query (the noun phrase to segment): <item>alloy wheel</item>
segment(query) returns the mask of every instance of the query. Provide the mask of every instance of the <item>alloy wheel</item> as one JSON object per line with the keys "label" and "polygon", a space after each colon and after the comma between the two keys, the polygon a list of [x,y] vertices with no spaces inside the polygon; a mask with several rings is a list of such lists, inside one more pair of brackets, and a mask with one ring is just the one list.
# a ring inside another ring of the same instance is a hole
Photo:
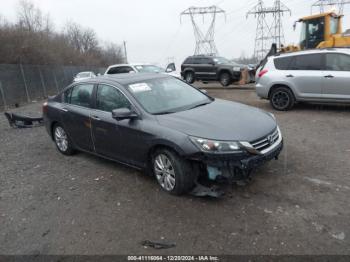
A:
{"label": "alloy wheel", "polygon": [[172,191],[175,187],[175,181],[176,183],[175,176],[175,171],[171,162],[169,158],[164,154],[160,154],[155,157],[154,162],[154,169],[156,177],[161,187],[167,191]]}
{"label": "alloy wheel", "polygon": [[186,76],[186,82],[191,83],[192,83],[193,79],[193,77],[192,73],[187,73]]}
{"label": "alloy wheel", "polygon": [[54,135],[56,144],[59,149],[63,152],[67,151],[68,147],[68,138],[66,133],[62,127],[58,126],[59,127],[56,127]]}
{"label": "alloy wheel", "polygon": [[230,76],[226,73],[225,73],[221,75],[220,80],[221,84],[224,86],[228,86],[230,83]]}
{"label": "alloy wheel", "polygon": [[278,91],[274,93],[272,97],[272,102],[277,109],[283,110],[287,108],[290,102],[290,98],[288,94],[286,92],[282,91]]}

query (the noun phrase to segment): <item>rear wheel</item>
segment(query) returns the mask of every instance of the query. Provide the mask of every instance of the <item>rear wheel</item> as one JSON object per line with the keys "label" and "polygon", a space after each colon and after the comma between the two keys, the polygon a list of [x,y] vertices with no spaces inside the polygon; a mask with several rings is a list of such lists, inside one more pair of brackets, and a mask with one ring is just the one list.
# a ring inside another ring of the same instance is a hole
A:
{"label": "rear wheel", "polygon": [[153,172],[158,182],[162,189],[169,193],[176,195],[180,195],[188,192],[194,187],[195,174],[194,169],[193,171],[191,165],[188,160],[183,159],[174,152],[167,149],[158,149],[153,155],[152,160],[152,164]]}
{"label": "rear wheel", "polygon": [[273,89],[270,96],[270,102],[273,108],[280,111],[286,111],[292,109],[295,103],[295,99],[293,94],[291,90],[289,88],[285,87],[278,87],[274,89]]}
{"label": "rear wheel", "polygon": [[185,77],[185,81],[190,84],[191,84],[195,81],[194,74],[194,73],[190,71],[191,72],[186,72]]}
{"label": "rear wheel", "polygon": [[224,72],[220,74],[220,76],[219,80],[222,86],[228,86],[230,85],[232,81],[231,76],[229,73],[225,72]]}
{"label": "rear wheel", "polygon": [[57,148],[62,154],[67,155],[71,155],[75,152],[70,139],[69,138],[66,132],[62,126],[58,124],[56,124],[53,128],[53,135],[55,143]]}

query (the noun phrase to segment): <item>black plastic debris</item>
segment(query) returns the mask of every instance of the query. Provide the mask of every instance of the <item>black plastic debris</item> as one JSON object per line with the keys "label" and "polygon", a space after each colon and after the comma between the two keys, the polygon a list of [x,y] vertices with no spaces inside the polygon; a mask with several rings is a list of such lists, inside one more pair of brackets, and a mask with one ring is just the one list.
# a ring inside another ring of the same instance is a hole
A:
{"label": "black plastic debris", "polygon": [[189,193],[192,195],[198,197],[208,197],[219,198],[223,196],[224,196],[225,193],[218,186],[214,185],[210,187],[205,186],[198,183],[197,183],[195,188]]}
{"label": "black plastic debris", "polygon": [[151,247],[155,249],[167,249],[172,248],[176,246],[176,244],[172,243],[165,243],[155,242],[147,240],[145,240],[141,242],[141,245],[147,247]]}
{"label": "black plastic debris", "polygon": [[11,127],[18,128],[28,128],[37,126],[41,126],[43,123],[43,117],[32,117],[24,116],[13,113],[6,112],[4,113]]}

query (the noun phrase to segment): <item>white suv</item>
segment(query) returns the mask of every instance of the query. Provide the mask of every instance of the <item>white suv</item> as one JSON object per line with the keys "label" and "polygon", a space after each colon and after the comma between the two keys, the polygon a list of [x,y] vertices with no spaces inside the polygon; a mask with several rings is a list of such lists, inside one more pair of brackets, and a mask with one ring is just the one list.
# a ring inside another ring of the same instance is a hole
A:
{"label": "white suv", "polygon": [[324,103],[350,103],[350,49],[333,48],[333,49],[310,50],[276,55],[268,57],[266,61],[258,68],[256,75],[256,91],[258,96],[265,99],[269,99],[273,108],[284,111],[292,108],[297,101]]}

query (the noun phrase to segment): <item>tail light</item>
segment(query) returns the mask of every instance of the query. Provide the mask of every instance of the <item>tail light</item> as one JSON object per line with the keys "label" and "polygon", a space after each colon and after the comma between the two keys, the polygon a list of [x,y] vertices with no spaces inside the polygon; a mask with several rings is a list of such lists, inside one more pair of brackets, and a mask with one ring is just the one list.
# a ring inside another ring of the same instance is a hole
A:
{"label": "tail light", "polygon": [[46,102],[44,102],[42,108],[42,110],[43,114],[47,113],[48,107],[48,103]]}
{"label": "tail light", "polygon": [[259,79],[260,78],[268,72],[268,70],[267,69],[263,69],[265,70],[260,71],[258,75]]}

